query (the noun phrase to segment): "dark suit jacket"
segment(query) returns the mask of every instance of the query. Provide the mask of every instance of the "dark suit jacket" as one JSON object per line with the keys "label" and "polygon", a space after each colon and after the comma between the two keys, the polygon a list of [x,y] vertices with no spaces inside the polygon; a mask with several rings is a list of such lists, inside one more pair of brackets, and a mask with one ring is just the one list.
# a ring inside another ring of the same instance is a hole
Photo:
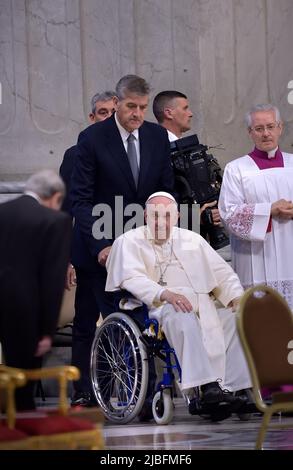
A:
{"label": "dark suit jacket", "polygon": [[19,367],[25,367],[23,360],[34,354],[39,339],[45,335],[53,336],[56,326],[64,289],[66,272],[69,259],[70,245],[71,223],[70,217],[66,214],[49,209],[41,205],[33,197],[24,195],[17,199],[0,204],[0,336],[7,364],[12,356],[18,360]]}
{"label": "dark suit jacket", "polygon": [[[97,255],[102,249],[111,244],[116,234],[117,218],[122,218],[122,222],[126,221],[127,217],[123,215],[125,206],[135,202],[143,206],[149,195],[157,191],[173,192],[174,180],[170,157],[170,146],[166,130],[161,126],[145,121],[139,129],[140,153],[140,169],[138,185],[136,189],[127,155],[114,116],[108,119],[90,126],[80,134],[72,180],[72,200],[75,222],[73,240],[73,264],[88,270],[95,271],[100,269],[97,260]],[[97,218],[92,215],[93,206],[100,203],[108,205],[112,210],[112,232],[101,239],[95,239],[92,234],[93,224]],[[115,196],[123,196],[123,205],[120,210],[116,210],[116,221],[115,218]]]}
{"label": "dark suit jacket", "polygon": [[74,145],[65,151],[62,162],[60,168],[59,173],[63,180],[65,184],[66,188],[66,194],[62,205],[61,210],[66,212],[72,216],[72,206],[70,197],[71,189],[71,179],[74,167],[75,157],[77,150],[77,145]]}

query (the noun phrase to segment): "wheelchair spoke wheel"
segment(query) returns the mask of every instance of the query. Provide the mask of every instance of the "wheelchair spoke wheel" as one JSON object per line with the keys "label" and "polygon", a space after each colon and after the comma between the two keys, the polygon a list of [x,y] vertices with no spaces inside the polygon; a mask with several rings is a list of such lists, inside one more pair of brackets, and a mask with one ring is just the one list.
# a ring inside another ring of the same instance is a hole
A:
{"label": "wheelchair spoke wheel", "polygon": [[138,327],[132,319],[123,313],[114,313],[109,315],[97,330],[92,347],[91,356],[91,375],[94,394],[105,415],[110,421],[123,423],[127,423],[134,419],[140,411],[144,402],[147,390],[148,372],[148,362],[146,349],[140,338],[141,333]]}

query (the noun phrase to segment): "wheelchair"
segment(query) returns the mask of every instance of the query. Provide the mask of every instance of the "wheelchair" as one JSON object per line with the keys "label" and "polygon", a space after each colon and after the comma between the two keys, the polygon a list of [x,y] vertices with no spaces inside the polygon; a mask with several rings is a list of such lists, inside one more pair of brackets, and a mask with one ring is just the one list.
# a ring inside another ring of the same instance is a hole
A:
{"label": "wheelchair", "polygon": [[[109,421],[124,424],[131,422],[138,416],[144,404],[147,392],[149,373],[149,358],[157,356],[162,360],[164,365],[163,379],[157,384],[157,390],[153,398],[152,405],[153,416],[157,424],[167,424],[173,419],[173,389],[174,373],[176,369],[181,381],[181,370],[174,349],[170,347],[165,337],[161,335],[158,322],[154,319],[149,319],[147,306],[143,305],[140,309],[143,317],[144,331],[142,332],[137,323],[132,317],[120,308],[114,313],[107,316],[96,332],[91,351],[91,359],[90,363],[92,386],[95,397],[103,412]],[[119,305],[119,298],[115,303]]]}
{"label": "wheelchair", "polygon": [[[173,400],[173,384],[176,370],[181,383],[181,369],[174,350],[161,332],[158,322],[154,319],[149,319],[147,306],[143,305],[127,314],[119,305],[125,301],[125,294],[120,293],[116,300],[117,311],[106,317],[101,325],[97,329],[91,350],[90,369],[93,393],[105,417],[110,421],[117,424],[125,424],[130,422],[138,416],[145,402],[147,393],[149,374],[149,363],[151,358],[157,357],[161,359],[164,365],[163,379],[157,384],[155,393],[152,402],[152,411],[155,422],[160,425],[168,424],[172,421],[174,409]],[[192,413],[211,418],[210,413],[206,412],[200,397],[199,386],[195,391],[196,410]],[[251,412],[237,413],[240,420],[246,421],[250,418]],[[137,315],[138,311],[143,318],[142,328],[138,326]],[[218,419],[218,410],[211,421],[217,421],[225,418]],[[189,405],[190,399],[184,395],[185,402]],[[133,297],[127,293],[126,299]]]}

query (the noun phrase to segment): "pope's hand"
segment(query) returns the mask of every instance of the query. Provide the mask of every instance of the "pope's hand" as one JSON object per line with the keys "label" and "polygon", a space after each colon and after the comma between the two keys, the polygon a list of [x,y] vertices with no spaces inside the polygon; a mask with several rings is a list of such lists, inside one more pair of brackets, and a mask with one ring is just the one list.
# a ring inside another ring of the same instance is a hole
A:
{"label": "pope's hand", "polygon": [[240,297],[238,297],[234,299],[229,303],[228,307],[231,307],[232,308],[232,312],[236,312],[238,308],[240,300]]}
{"label": "pope's hand", "polygon": [[185,312],[190,312],[194,309],[193,308],[191,304],[187,298],[183,295],[172,292],[167,289],[162,292],[160,299],[161,301],[165,301],[173,305],[174,309],[178,312],[180,311]]}

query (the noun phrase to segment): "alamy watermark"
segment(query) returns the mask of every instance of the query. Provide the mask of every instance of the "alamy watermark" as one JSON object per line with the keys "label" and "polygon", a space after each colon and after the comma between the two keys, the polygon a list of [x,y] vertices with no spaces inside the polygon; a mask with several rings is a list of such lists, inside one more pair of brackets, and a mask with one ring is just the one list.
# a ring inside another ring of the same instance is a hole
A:
{"label": "alamy watermark", "polygon": [[[145,219],[145,211],[142,205],[135,203],[124,205],[123,196],[115,196],[114,209],[109,205],[104,203],[100,203],[94,206],[92,212],[92,216],[96,218],[92,227],[92,234],[94,238],[98,240],[105,239],[114,239],[134,228],[144,225]],[[159,239],[165,239],[169,224],[172,226],[176,224],[181,228],[190,229],[194,232],[200,233],[200,208],[199,204],[181,204],[178,208],[180,216],[177,223],[177,204],[171,203],[167,206],[160,204],[156,205],[150,204],[146,211],[147,219],[147,224],[153,233],[156,232]]]}
{"label": "alamy watermark", "polygon": [[290,80],[288,83],[288,84],[287,88],[292,90],[288,93],[288,95],[287,99],[289,104],[293,105],[293,80]]}

